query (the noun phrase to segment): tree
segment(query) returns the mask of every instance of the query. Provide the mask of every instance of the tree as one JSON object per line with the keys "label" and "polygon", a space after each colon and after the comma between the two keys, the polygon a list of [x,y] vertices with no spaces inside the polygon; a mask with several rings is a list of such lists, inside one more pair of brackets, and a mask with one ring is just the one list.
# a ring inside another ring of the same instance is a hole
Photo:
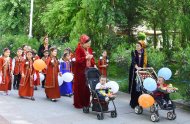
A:
{"label": "tree", "polygon": [[1,34],[8,33],[15,34],[26,33],[27,29],[28,30],[27,26],[29,21],[29,2],[24,0],[1,0],[0,3],[0,12],[1,10],[0,17],[0,28]]}

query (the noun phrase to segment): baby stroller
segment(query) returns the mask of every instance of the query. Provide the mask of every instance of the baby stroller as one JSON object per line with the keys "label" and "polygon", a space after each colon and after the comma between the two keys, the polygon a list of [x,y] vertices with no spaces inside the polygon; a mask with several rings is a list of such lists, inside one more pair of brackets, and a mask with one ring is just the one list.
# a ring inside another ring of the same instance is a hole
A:
{"label": "baby stroller", "polygon": [[[151,121],[156,122],[160,121],[159,120],[159,115],[158,110],[166,110],[168,111],[167,116],[167,117],[169,120],[173,120],[177,118],[176,117],[175,108],[176,108],[174,103],[171,100],[171,106],[167,107],[164,107],[163,102],[165,100],[159,99],[155,99],[155,103],[150,107],[151,116],[150,117]],[[137,85],[137,90],[141,91],[142,93],[146,93],[152,96],[154,97],[152,98],[156,98],[154,96],[154,92],[146,91],[148,90],[144,89],[143,84],[144,79],[147,79],[145,78],[150,77],[156,80],[157,80],[158,77],[153,68],[142,68],[141,70],[137,70],[137,75],[136,79]],[[142,114],[143,112],[143,108],[140,106],[136,106],[135,109],[135,113],[138,114]]]}
{"label": "baby stroller", "polygon": [[[90,107],[84,107],[83,110],[84,113],[89,113],[89,109],[92,108],[92,111],[98,112],[97,117],[98,120],[103,120],[104,118],[104,113],[111,113],[111,117],[114,118],[118,117],[117,116],[117,113],[115,104],[113,100],[114,99],[110,99],[108,103],[104,100],[99,99],[98,95],[95,89],[96,88],[96,84],[99,83],[100,73],[96,68],[89,68],[85,73],[87,81],[87,85],[89,86],[91,93],[92,98],[91,96],[91,98]],[[113,103],[114,108],[113,110],[109,110],[108,106],[109,102],[111,102]]]}

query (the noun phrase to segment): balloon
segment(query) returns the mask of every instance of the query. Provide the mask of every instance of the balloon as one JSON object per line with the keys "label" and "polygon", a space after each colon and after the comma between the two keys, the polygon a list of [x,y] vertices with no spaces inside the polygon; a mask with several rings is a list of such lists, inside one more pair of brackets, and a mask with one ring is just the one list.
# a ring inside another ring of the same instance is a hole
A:
{"label": "balloon", "polygon": [[148,77],[150,78],[146,78],[143,82],[144,88],[149,91],[155,91],[157,89],[157,85],[156,81],[152,78]]}
{"label": "balloon", "polygon": [[34,81],[36,81],[37,77],[36,72],[34,75]]}
{"label": "balloon", "polygon": [[71,82],[73,79],[74,78],[72,73],[67,72],[62,75],[64,81],[67,82]]}
{"label": "balloon", "polygon": [[44,69],[44,67],[45,69],[47,65],[46,64],[42,59],[38,59],[34,61],[33,66],[35,70],[40,71]]}
{"label": "balloon", "polygon": [[114,81],[109,81],[107,84],[108,87],[111,88],[111,92],[116,93],[119,91],[119,85]]}
{"label": "balloon", "polygon": [[63,76],[58,75],[58,81],[60,87],[62,85],[64,81]]}
{"label": "balloon", "polygon": [[158,72],[158,75],[159,77],[163,77],[165,80],[169,80],[171,78],[172,74],[171,70],[169,68],[163,67],[165,68],[161,68]]}
{"label": "balloon", "polygon": [[148,108],[152,106],[153,105],[155,101],[153,97],[151,95],[147,94],[143,94],[138,98],[138,102],[140,106],[144,108]]}
{"label": "balloon", "polygon": [[45,78],[44,74],[40,73],[40,82],[42,82]]}

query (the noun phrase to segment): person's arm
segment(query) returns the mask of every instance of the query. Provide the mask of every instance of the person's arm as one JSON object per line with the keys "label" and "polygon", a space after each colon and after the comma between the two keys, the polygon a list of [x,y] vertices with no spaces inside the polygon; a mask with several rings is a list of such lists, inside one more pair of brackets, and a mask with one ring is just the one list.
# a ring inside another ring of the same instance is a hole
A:
{"label": "person's arm", "polygon": [[[86,57],[82,50],[83,49],[77,48],[76,51],[76,62],[81,63],[81,64],[84,63],[86,64]],[[83,55],[82,56],[82,54],[83,54]]]}

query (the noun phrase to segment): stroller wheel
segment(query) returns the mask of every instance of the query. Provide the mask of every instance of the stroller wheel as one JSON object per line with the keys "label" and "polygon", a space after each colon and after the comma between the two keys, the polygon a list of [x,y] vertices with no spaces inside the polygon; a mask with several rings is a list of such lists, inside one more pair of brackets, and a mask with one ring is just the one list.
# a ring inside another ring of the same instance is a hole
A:
{"label": "stroller wheel", "polygon": [[103,120],[104,118],[104,116],[102,112],[101,114],[97,114],[97,119],[99,120]]}
{"label": "stroller wheel", "polygon": [[136,106],[135,109],[135,113],[138,114],[142,114],[143,112],[143,108],[140,106]]}
{"label": "stroller wheel", "polygon": [[83,107],[83,113],[89,113],[89,108],[87,107]]}
{"label": "stroller wheel", "polygon": [[151,106],[150,108],[150,112],[153,113],[155,112],[157,108],[154,107],[156,106]]}
{"label": "stroller wheel", "polygon": [[177,116],[176,115],[176,114],[172,112],[168,112],[167,114],[167,118],[170,120],[175,120]]}
{"label": "stroller wheel", "polygon": [[151,114],[150,118],[152,122],[158,122],[159,120],[159,116],[157,114],[153,113],[154,114]]}
{"label": "stroller wheel", "polygon": [[111,117],[114,118],[118,117],[117,116],[117,112],[116,111],[112,111],[111,113]]}

